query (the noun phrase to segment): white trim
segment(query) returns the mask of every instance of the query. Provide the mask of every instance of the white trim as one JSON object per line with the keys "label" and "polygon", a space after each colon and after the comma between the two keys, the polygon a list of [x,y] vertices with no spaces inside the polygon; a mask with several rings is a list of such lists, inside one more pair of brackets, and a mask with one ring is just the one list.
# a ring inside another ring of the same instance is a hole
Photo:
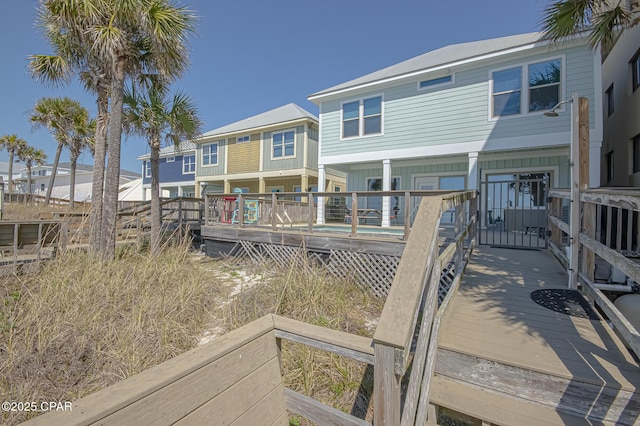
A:
{"label": "white trim", "polygon": [[[434,88],[439,88],[443,86],[446,86],[455,84],[455,73],[451,73],[438,77],[434,77],[420,80],[416,82],[418,91],[427,91]],[[426,87],[421,87],[422,82],[436,80],[441,79],[447,77],[451,77],[451,80],[447,82],[437,83],[432,85],[424,86]]]}
{"label": "white trim", "polygon": [[[362,97],[354,98],[341,102],[340,107],[340,141],[346,141],[372,137],[384,136],[384,115],[385,104],[384,93],[376,93],[378,94],[373,94]],[[379,133],[363,134],[364,130],[364,101],[371,99],[377,98],[381,98],[380,106],[381,110],[380,115],[381,120]],[[343,108],[344,104],[354,103],[359,102],[358,111],[358,135],[356,136],[343,137],[344,131],[344,127]]]}
{"label": "white trim", "polygon": [[[218,166],[219,164],[219,158],[220,154],[219,150],[221,141],[217,141],[208,143],[202,145],[202,160],[201,167],[209,167]],[[205,156],[204,151],[205,146],[209,146],[212,145],[216,145],[216,163],[204,164],[204,160]]]}
{"label": "white trim", "polygon": [[[275,161],[291,159],[296,158],[297,149],[296,144],[297,146],[297,132],[295,127],[293,128],[289,128],[275,131],[271,132],[270,139],[270,151],[271,161]],[[282,133],[283,137],[282,150],[282,156],[278,157],[274,157],[274,147],[273,140],[274,134]],[[284,134],[289,132],[293,132],[293,141],[294,153],[291,155],[286,155],[285,152]]]}
{"label": "white trim", "polygon": [[[308,101],[312,101],[337,95],[386,83],[400,80],[407,79],[440,70],[481,61],[484,60],[504,56],[537,48],[552,45],[552,41],[539,40],[539,41],[521,46],[487,54],[448,63],[441,64],[433,67],[411,72],[405,74],[384,78],[371,82],[364,83],[340,89],[327,92],[314,94],[307,97]],[[569,40],[574,41],[580,38],[585,38],[578,35]]]}
{"label": "white trim", "polygon": [[[530,89],[529,82],[529,65],[553,61],[559,59],[561,63],[559,91],[558,93],[559,97],[558,102],[566,99],[566,54],[559,55],[508,65],[502,67],[490,69],[488,73],[489,90],[488,97],[488,121],[493,122],[501,120],[526,117],[530,116],[543,115],[545,111],[552,109],[533,111],[529,111],[529,93]],[[493,73],[514,68],[521,68],[520,112],[516,114],[493,116],[493,99],[494,95],[493,90]],[[565,106],[563,105],[555,111],[560,113],[565,111]]]}
{"label": "white trim", "polygon": [[534,148],[559,147],[569,146],[570,134],[570,128],[566,132],[532,135],[458,143],[445,144],[398,149],[362,152],[357,153],[327,156],[321,156],[318,161],[328,166],[335,164],[340,165],[347,163],[357,163],[381,161],[385,159],[397,160],[405,158],[409,159],[421,157],[452,156],[456,154],[462,154],[466,155],[470,152],[478,151],[481,155],[488,152],[510,150],[523,151],[523,147],[527,147],[524,151]]}
{"label": "white trim", "polygon": [[[187,155],[183,155],[182,160],[182,174],[185,175],[195,174],[196,172],[197,164],[196,155],[195,153]],[[193,168],[193,172],[186,172],[185,170],[185,166],[186,162],[185,161],[187,157],[190,157],[193,156],[193,164],[192,162]]]}

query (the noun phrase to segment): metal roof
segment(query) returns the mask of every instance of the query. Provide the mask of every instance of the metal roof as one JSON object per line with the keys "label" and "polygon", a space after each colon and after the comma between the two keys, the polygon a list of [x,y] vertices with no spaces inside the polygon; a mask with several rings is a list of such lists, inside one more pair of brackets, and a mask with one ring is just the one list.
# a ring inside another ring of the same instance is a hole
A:
{"label": "metal roof", "polygon": [[285,105],[254,116],[232,123],[205,133],[198,139],[214,137],[220,135],[244,131],[248,131],[252,129],[283,123],[306,118],[317,121],[317,117],[294,103]]}
{"label": "metal roof", "polygon": [[465,60],[470,60],[503,51],[532,44],[544,45],[550,43],[541,32],[530,33],[478,41],[449,45],[433,51],[426,53],[355,79],[329,88],[313,94],[307,98],[311,99],[330,94],[334,92],[372,83],[381,82],[387,79],[398,77],[443,66]]}
{"label": "metal roof", "polygon": [[[195,151],[196,147],[193,141],[190,140],[181,142],[177,148],[174,144],[170,144],[160,149],[160,157],[164,157],[186,153],[188,153],[191,151]],[[147,153],[136,158],[139,160],[144,160],[150,158],[150,153]]]}

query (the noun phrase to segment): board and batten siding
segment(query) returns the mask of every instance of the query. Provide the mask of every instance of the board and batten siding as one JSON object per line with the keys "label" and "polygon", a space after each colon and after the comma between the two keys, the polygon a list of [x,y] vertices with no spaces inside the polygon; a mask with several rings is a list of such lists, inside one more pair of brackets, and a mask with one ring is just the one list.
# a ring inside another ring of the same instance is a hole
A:
{"label": "board and batten siding", "polygon": [[[226,141],[218,141],[218,164],[215,166],[202,166],[202,146],[210,142],[202,143],[197,144],[196,153],[196,175],[199,179],[200,177],[213,176],[217,176],[224,175],[224,167],[226,146]],[[210,141],[215,142],[217,141]]]}
{"label": "board and batten siding", "polygon": [[238,143],[236,137],[230,138],[229,137],[227,145],[228,153],[228,163],[227,174],[258,172],[260,164],[260,133],[250,134],[250,140],[247,142]]}
{"label": "board and batten siding", "polygon": [[[567,132],[570,127],[570,114],[565,113],[553,119],[537,114],[515,116],[499,119],[489,119],[490,99],[490,74],[492,70],[563,57],[563,76],[565,80],[560,95],[563,99],[569,98],[575,92],[588,98],[594,106],[594,62],[593,53],[586,45],[553,52],[542,48],[511,56],[506,60],[492,59],[470,69],[455,69],[455,80],[453,84],[439,86],[429,89],[417,90],[418,79],[384,89],[373,89],[369,92],[353,96],[323,102],[320,109],[322,117],[322,156],[345,155],[387,150],[473,142],[516,137]],[[384,100],[383,121],[384,135],[340,140],[341,121],[341,103],[382,94]],[[591,107],[590,112],[590,126],[594,129],[596,107]]]}
{"label": "board and batten siding", "polygon": [[[297,169],[303,167],[304,137],[305,126],[301,125],[294,128],[284,128],[263,133],[263,170],[266,171],[280,170]],[[284,131],[293,130],[295,130],[295,156],[290,158],[276,159],[272,159],[273,150],[272,143],[272,134]]]}

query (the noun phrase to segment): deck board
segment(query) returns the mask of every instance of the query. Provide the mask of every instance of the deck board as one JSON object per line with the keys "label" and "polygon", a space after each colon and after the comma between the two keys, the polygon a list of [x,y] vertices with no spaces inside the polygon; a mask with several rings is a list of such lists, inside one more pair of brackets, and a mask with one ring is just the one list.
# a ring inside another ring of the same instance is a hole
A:
{"label": "deck board", "polygon": [[604,321],[586,319],[555,312],[534,303],[530,298],[530,292],[544,288],[567,288],[567,274],[549,251],[516,250],[481,246],[476,249],[466,270],[458,293],[447,313],[440,332],[439,348],[578,382],[631,392],[640,398],[640,368],[618,337]]}

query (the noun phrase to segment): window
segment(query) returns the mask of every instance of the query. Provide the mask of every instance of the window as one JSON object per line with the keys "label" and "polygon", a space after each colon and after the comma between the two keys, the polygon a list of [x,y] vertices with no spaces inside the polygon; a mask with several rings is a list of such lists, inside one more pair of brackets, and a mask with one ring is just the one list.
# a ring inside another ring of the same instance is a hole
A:
{"label": "window", "polygon": [[202,162],[202,166],[210,166],[218,164],[218,142],[214,143],[204,144],[202,150],[203,155]]}
{"label": "window", "polygon": [[607,182],[609,183],[613,181],[614,175],[614,162],[613,151],[609,151],[606,155],[606,172]]}
{"label": "window", "polygon": [[250,141],[250,137],[249,135],[245,135],[237,138],[237,143],[241,143],[248,142]]}
{"label": "window", "polygon": [[555,60],[531,64],[528,67],[529,93],[529,111],[538,111],[551,110],[560,101],[560,74],[561,68],[560,59]]}
{"label": "window", "polygon": [[342,138],[349,138],[382,133],[382,97],[378,96],[342,104]]}
{"label": "window", "polygon": [[443,84],[452,83],[453,81],[453,76],[451,75],[450,75],[442,77],[421,81],[418,83],[418,88],[420,89]]}
{"label": "window", "polygon": [[491,117],[500,117],[550,110],[559,103],[561,96],[561,89],[562,59],[555,59],[542,62],[531,63],[526,65],[491,72],[491,96],[492,100]]}
{"label": "window", "polygon": [[634,137],[632,141],[633,159],[633,173],[640,172],[640,134],[639,134]]}
{"label": "window", "polygon": [[614,111],[614,87],[613,82],[606,91],[605,94],[607,110],[608,117],[612,115]]}
{"label": "window", "polygon": [[272,134],[272,158],[278,158],[291,157],[295,155],[295,133],[292,129],[292,131],[288,131],[275,133]]}
{"label": "window", "polygon": [[183,158],[183,174],[194,174],[195,172],[195,154],[191,154],[193,155],[184,155]]}
{"label": "window", "polygon": [[172,157],[166,157],[166,163],[175,162],[175,156],[170,156]]}
{"label": "window", "polygon": [[632,83],[633,91],[634,91],[640,87],[640,50],[638,50],[634,56],[631,61],[632,69]]}
{"label": "window", "polygon": [[520,113],[522,79],[522,68],[513,68],[511,69],[497,71],[492,74],[493,86],[493,116],[503,116],[516,114]]}
{"label": "window", "polygon": [[151,168],[150,161],[145,161],[144,165],[145,171],[145,177],[150,178],[151,176]]}

